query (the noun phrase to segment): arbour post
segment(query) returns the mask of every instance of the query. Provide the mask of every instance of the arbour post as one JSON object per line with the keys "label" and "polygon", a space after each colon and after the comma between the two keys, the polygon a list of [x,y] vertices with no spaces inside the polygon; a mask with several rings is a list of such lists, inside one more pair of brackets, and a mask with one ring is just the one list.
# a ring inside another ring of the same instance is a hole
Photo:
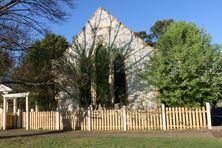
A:
{"label": "arbour post", "polygon": [[165,106],[166,105],[162,104],[162,126],[163,130],[166,130],[166,115]]}
{"label": "arbour post", "polygon": [[8,101],[6,101],[6,112],[8,112],[8,110],[9,106]]}
{"label": "arbour post", "polygon": [[126,115],[126,106],[124,106],[122,107],[123,115],[123,130],[126,131],[127,127],[127,123],[126,118],[127,120]]}
{"label": "arbour post", "polygon": [[13,101],[13,113],[15,116],[17,109],[17,98],[14,98]]}
{"label": "arbour post", "polygon": [[206,104],[207,116],[207,121],[208,129],[212,129],[211,116],[211,112],[210,103],[207,102]]}

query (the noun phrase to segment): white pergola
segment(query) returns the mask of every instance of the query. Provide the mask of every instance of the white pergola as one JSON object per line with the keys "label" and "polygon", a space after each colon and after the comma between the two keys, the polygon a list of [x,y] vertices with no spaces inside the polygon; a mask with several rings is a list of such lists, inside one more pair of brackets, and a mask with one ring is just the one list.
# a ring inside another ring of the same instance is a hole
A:
{"label": "white pergola", "polygon": [[5,94],[1,95],[3,96],[3,130],[6,130],[7,128],[7,102],[9,99],[13,99],[13,113],[16,114],[17,106],[17,98],[25,98],[26,100],[26,128],[28,131],[29,127],[29,108],[28,101],[29,103],[28,98],[29,92],[25,92],[27,93],[19,93],[9,94]]}

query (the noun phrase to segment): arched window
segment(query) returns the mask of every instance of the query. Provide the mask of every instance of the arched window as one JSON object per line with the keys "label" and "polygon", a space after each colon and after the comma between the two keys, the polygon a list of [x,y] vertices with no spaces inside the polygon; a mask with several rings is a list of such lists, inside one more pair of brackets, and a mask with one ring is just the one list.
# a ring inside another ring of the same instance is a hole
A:
{"label": "arched window", "polygon": [[95,61],[95,75],[96,93],[96,103],[104,106],[109,106],[111,103],[110,91],[109,80],[109,76],[110,60],[108,50],[107,48],[101,45],[100,45],[96,48]]}

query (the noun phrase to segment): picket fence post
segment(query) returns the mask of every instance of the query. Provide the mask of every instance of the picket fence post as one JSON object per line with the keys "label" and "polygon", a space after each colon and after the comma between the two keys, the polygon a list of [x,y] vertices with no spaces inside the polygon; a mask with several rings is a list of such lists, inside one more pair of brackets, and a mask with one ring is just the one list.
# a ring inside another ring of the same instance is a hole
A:
{"label": "picket fence post", "polygon": [[56,112],[56,130],[60,130],[60,113],[58,109]]}
{"label": "picket fence post", "polygon": [[165,106],[166,105],[162,104],[162,124],[163,130],[166,130],[166,117]]}
{"label": "picket fence post", "polygon": [[26,96],[26,130],[29,130],[30,128],[30,118],[29,107],[29,103],[28,96]]}
{"label": "picket fence post", "polygon": [[207,101],[206,105],[207,115],[207,117],[208,129],[212,129],[211,116],[211,112],[210,105]]}
{"label": "picket fence post", "polygon": [[91,106],[89,106],[88,109],[88,131],[92,130],[91,129]]}
{"label": "picket fence post", "polygon": [[127,121],[126,114],[126,106],[124,106],[122,107],[123,113],[123,129],[125,132],[127,128],[126,125],[127,127],[127,123],[126,119]]}

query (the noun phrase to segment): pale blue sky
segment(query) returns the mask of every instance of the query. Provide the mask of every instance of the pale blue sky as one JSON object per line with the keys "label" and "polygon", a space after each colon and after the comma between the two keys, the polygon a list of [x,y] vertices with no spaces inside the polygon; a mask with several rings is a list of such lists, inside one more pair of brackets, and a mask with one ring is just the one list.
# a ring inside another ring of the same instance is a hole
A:
{"label": "pale blue sky", "polygon": [[65,36],[70,43],[73,36],[75,36],[82,28],[93,13],[98,7],[102,7],[108,11],[120,21],[133,31],[140,31],[144,30],[149,31],[150,27],[158,20],[166,19],[171,18],[175,20],[182,20],[196,23],[200,27],[205,28],[208,33],[211,34],[213,43],[218,43],[222,45],[222,0],[77,0],[77,5],[76,9],[70,11],[70,17],[65,23],[59,24],[54,24],[50,25],[53,32]]}

